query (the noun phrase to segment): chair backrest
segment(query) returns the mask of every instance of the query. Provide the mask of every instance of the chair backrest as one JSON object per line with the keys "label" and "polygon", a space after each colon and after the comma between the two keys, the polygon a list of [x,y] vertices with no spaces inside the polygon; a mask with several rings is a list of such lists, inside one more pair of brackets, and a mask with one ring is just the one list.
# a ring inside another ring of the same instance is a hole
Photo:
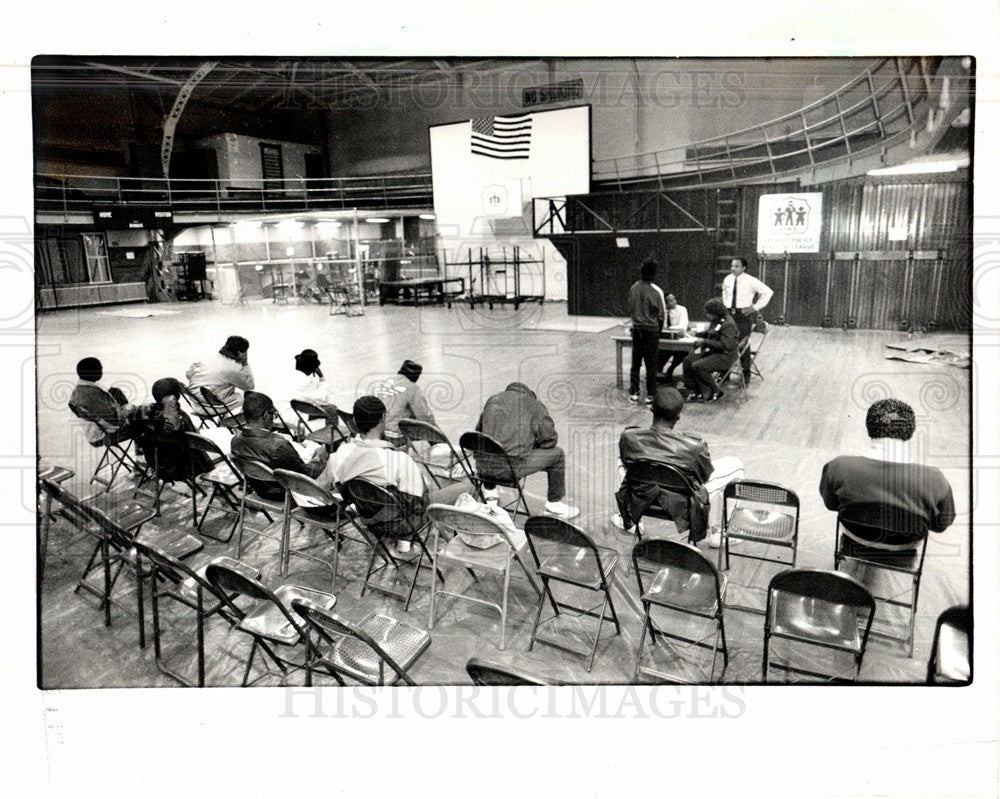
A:
{"label": "chair backrest", "polygon": [[82,525],[90,521],[90,517],[84,513],[80,500],[74,495],[57,482],[51,479],[39,476],[40,482],[43,489],[49,494],[51,498],[57,502],[75,519]]}
{"label": "chair backrest", "polygon": [[199,394],[181,383],[180,394],[189,405],[193,412],[201,416],[210,415],[212,414],[205,406]]}
{"label": "chair backrest", "polygon": [[586,551],[593,558],[595,571],[606,585],[608,580],[595,543],[583,530],[567,521],[551,516],[538,515],[529,517],[525,523],[524,529],[536,566],[540,566],[543,559],[539,553],[539,543],[545,543],[568,547]]}
{"label": "chair backrest", "polygon": [[432,444],[447,444],[450,448],[454,449],[445,434],[435,425],[424,421],[413,419],[401,419],[398,423],[400,432],[410,444],[416,441],[424,441]]}
{"label": "chair backrest", "polygon": [[75,416],[83,421],[97,425],[104,433],[113,433],[117,430],[118,425],[108,420],[93,413],[85,407],[72,402],[68,402],[68,407]]}
{"label": "chair backrest", "polygon": [[43,479],[42,484],[52,497],[68,510],[70,514],[84,523],[89,522],[96,524],[102,537],[108,538],[112,544],[120,548],[128,548],[132,546],[135,536],[98,508],[89,505],[60,485],[48,479]]}
{"label": "chair backrest", "polygon": [[552,684],[534,675],[507,665],[503,665],[474,658],[468,661],[465,669],[475,685],[480,686],[540,686]]}
{"label": "chair backrest", "polygon": [[228,458],[219,446],[213,440],[194,432],[185,432],[190,449],[203,453],[216,463],[224,461],[228,463]]}
{"label": "chair backrest", "polygon": [[363,478],[355,478],[344,483],[342,493],[346,500],[352,502],[369,529],[379,534],[400,537],[416,532],[417,526],[414,522],[415,511],[399,492],[376,484]]}
{"label": "chair backrest", "polygon": [[280,469],[275,469],[272,474],[276,480],[285,490],[291,494],[297,505],[301,507],[323,507],[340,506],[337,498],[329,491],[324,488],[312,478],[306,475],[288,470]]}
{"label": "chair backrest", "polygon": [[264,600],[272,602],[278,606],[283,607],[281,603],[271,589],[245,571],[216,559],[207,566],[205,575],[208,582],[218,593],[244,595],[257,600]]}
{"label": "chair backrest", "polygon": [[258,481],[264,483],[277,483],[273,470],[263,463],[257,460],[240,456],[234,454],[231,457],[231,462],[236,468],[238,476],[241,475],[246,478]]}
{"label": "chair backrest", "polygon": [[875,549],[897,550],[902,549],[912,549],[922,542],[926,544],[928,533],[928,524],[925,518],[904,509],[882,503],[856,503],[840,509],[838,513],[838,528],[842,527],[849,537]]}
{"label": "chair backrest", "polygon": [[482,479],[486,474],[516,484],[518,480],[517,472],[509,455],[498,442],[486,434],[476,431],[469,431],[460,435],[459,444],[466,458],[472,457],[475,462],[476,471]]}
{"label": "chair backrest", "polygon": [[198,390],[201,394],[204,406],[211,411],[217,413],[224,415],[231,413],[229,406],[210,389],[205,386],[200,386]]}
{"label": "chair backrest", "polygon": [[291,399],[290,405],[300,422],[306,429],[310,429],[309,420],[318,418],[325,419],[327,424],[335,428],[338,426],[339,411],[336,406],[328,404],[322,405],[299,399]]}
{"label": "chair backrest", "polygon": [[511,538],[509,529],[496,520],[472,511],[445,504],[431,504],[426,511],[427,519],[447,532],[457,535],[472,547],[483,549],[503,541],[513,550],[518,549]]}
{"label": "chair backrest", "polygon": [[696,490],[692,480],[686,473],[671,465],[649,461],[640,460],[627,465],[625,480],[634,487],[653,486],[676,493],[691,494]]}
{"label": "chair backrest", "polygon": [[658,539],[649,539],[638,542],[633,548],[632,553],[633,566],[638,580],[641,597],[645,589],[642,576],[644,571],[648,574],[650,569],[641,569],[641,563],[651,564],[653,572],[662,567],[674,567],[693,574],[699,574],[711,576],[715,582],[717,599],[721,599],[721,577],[713,562],[695,547],[683,542]]}
{"label": "chair backrest", "polygon": [[355,422],[353,414],[338,408],[337,413],[338,416],[350,432],[352,436],[357,436],[361,434]]}
{"label": "chair backrest", "polygon": [[732,500],[743,500],[763,504],[793,508],[797,519],[800,503],[796,492],[777,484],[757,481],[743,480],[733,480],[725,486],[723,495],[725,504]]}
{"label": "chair backrest", "polygon": [[770,605],[773,592],[783,592],[834,604],[849,605],[867,610],[869,614],[868,627],[875,612],[875,599],[871,592],[857,580],[842,572],[810,569],[792,569],[781,572],[772,578],[768,587],[768,605]]}

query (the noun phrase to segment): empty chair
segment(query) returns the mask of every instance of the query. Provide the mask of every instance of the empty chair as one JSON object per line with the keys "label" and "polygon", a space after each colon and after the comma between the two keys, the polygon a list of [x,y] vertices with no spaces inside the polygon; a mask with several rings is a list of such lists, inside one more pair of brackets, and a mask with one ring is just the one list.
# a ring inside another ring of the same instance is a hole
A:
{"label": "empty chair", "polygon": [[310,675],[321,672],[331,675],[342,686],[347,679],[371,686],[391,685],[401,682],[411,686],[415,684],[408,672],[430,645],[431,638],[428,632],[404,623],[386,615],[372,613],[356,624],[309,599],[294,599],[292,608],[306,621],[310,635],[309,658],[306,667]]}
{"label": "empty chair", "polygon": [[747,387],[742,364],[742,358],[749,351],[750,345],[750,336],[748,335],[740,339],[738,343],[738,356],[725,372],[721,374],[718,382],[720,386],[725,386],[734,374],[738,378],[738,382],[741,393],[741,397],[744,402],[748,401]]}
{"label": "empty chair", "polygon": [[623,521],[628,526],[635,525],[635,532],[638,540],[642,540],[641,520],[646,516],[672,520],[680,533],[689,531],[689,537],[697,530],[699,540],[707,522],[701,502],[696,500],[697,488],[686,473],[670,465],[649,461],[637,461],[628,465],[621,489],[615,495]]}
{"label": "empty chair", "polygon": [[215,423],[217,415],[204,404],[199,391],[197,393],[181,383],[180,390],[180,396],[185,400],[191,416],[195,417],[198,421],[197,428],[199,431],[205,428],[209,422]]}
{"label": "empty chair", "polygon": [[36,476],[38,493],[38,529],[37,572],[39,582],[43,577],[50,529],[53,518],[52,509],[53,496],[45,487],[46,480],[58,486],[75,475],[74,471],[61,467],[49,467],[38,472]]}
{"label": "empty chair", "polygon": [[[345,438],[339,426],[338,409],[332,405],[323,405],[299,399],[291,399],[290,405],[298,420],[298,437],[323,444],[330,452],[334,451]],[[316,420],[323,420],[324,425],[314,427]]]}
{"label": "empty chair", "polygon": [[763,376],[759,369],[756,362],[759,354],[765,343],[769,331],[769,327],[766,321],[762,318],[758,317],[751,330],[749,338],[750,366],[751,375],[756,375],[759,379],[763,381]]}
{"label": "empty chair", "polygon": [[937,619],[930,657],[928,661],[927,680],[928,684],[956,685],[968,684],[971,679],[971,638],[972,620],[969,606],[952,606],[941,613]]}
{"label": "empty chair", "polygon": [[484,485],[497,485],[514,488],[517,493],[514,503],[504,507],[515,516],[519,511],[528,516],[532,515],[523,492],[526,476],[519,476],[510,456],[494,439],[480,432],[471,431],[462,434],[459,443],[467,462],[474,464],[470,478],[481,498],[485,502]]}
{"label": "empty chair", "polygon": [[233,429],[241,429],[246,425],[242,414],[234,414],[231,408],[210,389],[204,385],[196,389],[200,392],[203,406],[209,413],[213,414],[212,421],[218,426]]}
{"label": "empty chair", "polygon": [[555,685],[559,683],[547,681],[538,676],[514,667],[487,661],[472,657],[466,664],[466,671],[476,686],[532,686]]}
{"label": "empty chair", "polygon": [[900,592],[895,587],[886,585],[885,590],[873,591],[877,600],[885,606],[903,608],[907,613],[907,629],[903,636],[878,628],[872,630],[873,635],[897,641],[907,647],[908,655],[912,657],[916,610],[928,535],[927,523],[924,518],[890,506],[871,503],[860,503],[842,508],[838,514],[835,559],[835,569],[840,570],[846,562],[883,572],[883,583],[893,582],[893,575],[903,575],[908,583]]}
{"label": "empty chair", "polygon": [[[206,567],[205,577],[219,596],[224,596],[227,607],[239,620],[235,628],[249,635],[253,640],[240,687],[250,685],[249,677],[258,651],[265,665],[264,671],[253,682],[275,673],[265,664],[268,658],[278,669],[282,680],[307,662],[307,656],[299,652],[300,643],[308,650],[308,640],[303,621],[292,609],[293,600],[309,600],[325,610],[331,610],[337,601],[334,595],[297,585],[283,585],[273,590],[251,576],[245,568],[216,561]],[[246,611],[236,602],[240,596],[257,601]],[[311,681],[306,670],[306,685]],[[284,655],[276,654],[279,647]]]}
{"label": "empty chair", "polygon": [[[399,430],[407,445],[411,456],[424,470],[438,489],[464,476],[471,480],[472,476],[464,458],[457,452],[445,434],[435,424],[413,419],[404,419],[399,421]],[[441,452],[447,448],[447,462],[442,462],[433,456],[433,452]],[[427,447],[417,447],[422,441]],[[460,473],[456,476],[456,468]]]}
{"label": "empty chair", "polygon": [[[631,553],[644,613],[643,625],[636,656],[634,679],[638,681],[640,674],[671,680],[678,679],[642,663],[647,631],[652,645],[657,646],[657,635],[712,650],[712,661],[707,680],[713,680],[720,641],[723,658],[723,675],[729,662],[724,623],[724,601],[727,580],[704,554],[689,544],[666,540],[645,540],[637,543]],[[682,627],[674,618],[679,614],[714,621],[714,639],[710,645],[702,637],[694,638],[681,634]],[[659,622],[661,616],[670,616],[673,620],[669,627]],[[657,623],[654,623],[654,607],[670,612],[657,614]]]}
{"label": "empty chair", "polygon": [[[230,541],[240,519],[240,497],[238,491],[241,481],[237,470],[228,457],[214,441],[197,433],[189,432],[185,434],[192,452],[200,452],[211,463],[212,469],[199,475],[195,478],[198,483],[211,486],[211,492],[197,524],[198,531],[207,537],[226,543]],[[235,518],[227,538],[222,538],[202,532],[202,528],[209,511],[217,497],[221,498]]]}
{"label": "empty chair", "polygon": [[856,680],[860,670],[875,612],[875,600],[870,591],[853,578],[839,572],[805,569],[782,571],[771,580],[768,589],[765,619],[763,665],[763,680],[767,683],[770,668],[830,681],[844,679],[842,669],[833,673],[793,666],[788,662],[771,664],[771,650],[774,639],[849,654],[853,660],[853,672],[847,679]]}
{"label": "empty chair", "polygon": [[[429,627],[433,630],[436,598],[442,595],[466,600],[496,609],[500,614],[500,632],[499,649],[504,649],[510,583],[513,564],[518,562],[536,593],[542,596],[533,579],[530,567],[523,559],[526,541],[523,533],[508,528],[498,521],[470,510],[447,505],[433,504],[426,509],[433,533],[431,552],[433,567],[438,568],[448,561],[462,566],[474,574],[485,571],[497,574],[501,580],[500,602],[477,595],[447,590],[432,580],[429,616]],[[450,536],[450,540],[442,540],[442,534]]]}
{"label": "empty chair", "polygon": [[[537,574],[542,581],[544,592],[540,598],[529,645],[530,652],[536,640],[572,653],[588,656],[588,652],[572,646],[562,638],[543,637],[537,634],[542,622],[541,615],[547,599],[555,614],[543,623],[547,623],[560,619],[564,610],[578,617],[588,616],[599,620],[589,652],[587,671],[592,669],[601,630],[605,621],[613,621],[617,635],[622,630],[610,593],[610,582],[619,558],[613,550],[597,546],[586,533],[571,523],[550,516],[532,516],[525,522],[525,531]],[[573,587],[582,593],[600,596],[599,604],[583,609],[572,603],[578,600],[568,597],[558,600],[552,589],[554,583]]]}
{"label": "empty chair", "polygon": [[[129,473],[133,471],[141,472],[141,468],[130,453],[133,437],[130,427],[114,427],[105,420],[91,413],[86,407],[78,406],[71,402],[69,406],[71,412],[81,420],[94,424],[104,433],[103,438],[92,446],[102,448],[102,454],[89,482],[103,484],[105,492],[110,490],[121,469]],[[106,470],[110,472],[110,477],[103,477],[102,472]]]}

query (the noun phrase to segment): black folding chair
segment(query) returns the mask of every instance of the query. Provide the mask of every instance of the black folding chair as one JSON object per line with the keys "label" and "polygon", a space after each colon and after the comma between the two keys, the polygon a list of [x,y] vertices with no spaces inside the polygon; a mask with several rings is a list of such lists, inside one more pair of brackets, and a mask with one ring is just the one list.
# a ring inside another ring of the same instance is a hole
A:
{"label": "black folding chair", "polygon": [[[690,538],[695,508],[694,500],[697,490],[695,483],[686,473],[670,465],[651,461],[640,460],[627,465],[622,488],[616,495],[621,515],[626,524],[630,521],[634,524],[637,541],[642,541],[641,520],[647,516],[673,521],[679,534],[688,531]],[[684,518],[671,511],[677,504],[678,499],[685,505]]]}
{"label": "black folding chair", "polygon": [[[298,422],[297,440],[304,439],[322,444],[332,453],[346,438],[339,427],[338,409],[334,405],[313,403],[304,400],[294,399],[289,402]],[[310,425],[318,419],[324,420],[324,426],[315,429]]]}
{"label": "black folding chair", "polygon": [[[689,544],[666,540],[645,540],[636,544],[632,551],[632,559],[644,612],[643,627],[636,655],[634,680],[638,681],[640,674],[653,676],[660,679],[674,681],[676,677],[643,665],[643,652],[647,630],[653,647],[657,644],[657,635],[712,650],[712,662],[708,677],[709,682],[713,680],[720,640],[724,663],[719,679],[724,675],[728,660],[724,621],[724,603],[726,580],[705,555]],[[692,638],[653,622],[653,607],[681,614],[715,621],[715,638],[710,645],[701,638]]]}
{"label": "black folding chair", "polygon": [[[617,635],[622,631],[610,592],[611,579],[619,557],[613,550],[597,546],[587,534],[569,522],[551,516],[532,516],[526,521],[524,529],[534,561],[536,572],[542,581],[544,590],[539,602],[529,644],[529,652],[536,640],[571,653],[586,656],[587,652],[557,638],[544,638],[538,634],[542,611],[547,597],[554,611],[554,616],[543,623],[559,619],[562,611],[569,611],[577,617],[588,616],[599,620],[590,650],[587,671],[591,670],[604,621],[613,621]],[[583,608],[555,598],[552,589],[552,583],[565,584],[603,597],[601,603],[590,608]],[[605,614],[609,608],[611,614],[610,618]]]}
{"label": "black folding chair", "polygon": [[402,622],[383,614],[372,613],[356,624],[308,599],[294,599],[291,606],[305,621],[312,636],[309,649],[310,657],[306,665],[308,673],[327,673],[341,685],[346,685],[345,678],[370,686],[386,686],[401,682],[410,686],[416,685],[408,672],[430,645],[431,638],[428,632]]}
{"label": "black folding chair", "polygon": [[[913,650],[916,610],[928,536],[927,522],[923,518],[891,506],[875,503],[859,503],[842,509],[838,512],[835,557],[835,569],[839,571],[844,563],[853,563],[884,572],[888,575],[899,574],[909,577],[909,586],[906,591],[889,595],[884,591],[875,594],[876,600],[884,605],[908,609],[907,633],[901,636],[875,627],[871,635],[903,643],[912,658]],[[899,598],[906,592],[910,593],[907,599]]]}
{"label": "black folding chair", "polygon": [[[91,445],[102,448],[102,453],[92,476],[89,482],[103,484],[105,492],[109,491],[122,468],[129,473],[141,473],[142,468],[130,454],[130,450],[133,440],[131,429],[127,426],[114,427],[105,420],[92,414],[85,408],[69,403],[70,411],[81,420],[96,425],[103,434],[102,440]],[[104,478],[100,473],[106,469],[110,470],[110,477]]]}
{"label": "black folding chair", "polygon": [[[462,477],[472,480],[472,474],[465,460],[455,449],[445,434],[436,426],[430,423],[413,419],[405,419],[399,421],[399,429],[412,457],[424,470],[438,488],[442,488],[442,481],[449,485]],[[448,463],[437,462],[429,457],[429,449],[438,445],[448,446]],[[461,477],[456,477],[453,472],[457,466],[461,469]],[[426,451],[416,445],[421,442],[427,446]]]}
{"label": "black folding chair", "polygon": [[137,497],[144,483],[151,481],[154,483],[154,506],[156,515],[161,516],[161,495],[166,486],[181,482],[189,488],[191,494],[192,514],[192,524],[198,525],[197,495],[203,491],[196,481],[189,445],[189,439],[183,434],[167,433],[157,429],[155,420],[137,420],[134,424],[140,428],[136,435],[139,447],[147,460],[147,467],[140,476],[133,494],[133,498]]}
{"label": "black folding chair", "polygon": [[771,648],[773,639],[782,639],[792,644],[801,644],[849,654],[854,662],[852,680],[856,680],[860,672],[875,612],[875,600],[871,593],[855,579],[839,572],[805,569],[794,569],[781,572],[770,581],[765,616],[763,665],[763,682],[768,682],[769,668],[826,680],[842,680],[840,672],[830,673],[790,665],[790,661],[771,664]]}
{"label": "black folding chair", "polygon": [[972,619],[969,606],[964,605],[950,607],[942,612],[937,619],[930,656],[928,660],[927,684],[954,685],[968,685],[972,678],[971,656],[972,640]]}
{"label": "black folding chair", "polygon": [[731,376],[737,375],[742,399],[744,402],[748,401],[747,386],[742,366],[742,361],[744,354],[748,352],[750,347],[750,336],[748,335],[740,339],[738,346],[738,353],[735,359],[725,372],[721,374],[718,385],[723,386],[727,384]]}
{"label": "black folding chair", "polygon": [[478,493],[481,500],[485,502],[484,488],[498,485],[516,489],[517,496],[513,505],[508,505],[504,508],[514,515],[520,512],[527,516],[532,516],[523,492],[526,476],[520,476],[511,458],[498,442],[481,432],[471,431],[462,434],[459,443],[467,463],[473,463],[475,468],[470,474],[470,478]]}
{"label": "black folding chair", "polygon": [[199,393],[181,384],[181,390],[180,395],[185,401],[188,407],[189,414],[198,420],[197,430],[201,430],[205,428],[209,422],[215,423],[217,415],[206,407]]}
{"label": "black folding chair", "polygon": [[[194,477],[199,483],[211,485],[211,491],[208,500],[197,523],[198,533],[223,543],[228,543],[236,529],[240,516],[240,497],[237,492],[241,479],[236,468],[228,457],[214,441],[197,433],[188,432],[186,434],[191,451],[203,454],[212,464],[212,469]],[[228,537],[222,538],[203,532],[202,528],[211,507],[217,497],[221,498],[235,518]]]}
{"label": "black folding chair", "polygon": [[559,683],[552,681],[548,681],[536,675],[514,667],[487,661],[472,657],[466,664],[466,670],[474,685],[481,686],[533,686],[558,685]]}

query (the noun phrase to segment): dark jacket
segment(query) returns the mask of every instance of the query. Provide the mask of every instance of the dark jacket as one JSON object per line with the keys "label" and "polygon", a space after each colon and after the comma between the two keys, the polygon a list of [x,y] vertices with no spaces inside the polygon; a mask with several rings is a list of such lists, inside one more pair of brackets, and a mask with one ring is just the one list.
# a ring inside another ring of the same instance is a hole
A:
{"label": "dark jacket", "polygon": [[515,460],[526,457],[531,450],[537,448],[551,448],[555,446],[558,438],[553,421],[546,407],[526,385],[514,381],[502,392],[489,397],[485,405],[476,429],[493,438]]}
{"label": "dark jacket", "polygon": [[195,428],[188,415],[179,409],[176,397],[167,397],[162,402],[145,405],[138,409],[134,424],[139,430],[137,435],[139,448],[150,467],[155,466],[157,477],[167,482],[184,479],[209,471],[212,467],[212,463],[203,452],[191,452],[185,432],[195,432]]}
{"label": "dark jacket", "polygon": [[662,290],[651,281],[638,280],[631,287],[627,298],[628,311],[633,325],[638,326],[662,329],[666,316],[665,299]]}
{"label": "dark jacket", "polygon": [[739,330],[733,319],[728,313],[716,323],[701,337],[704,346],[714,353],[720,353],[736,357],[739,351]]}
{"label": "dark jacket", "polygon": [[679,530],[689,529],[689,540],[695,543],[706,536],[709,505],[708,494],[703,484],[712,473],[712,465],[707,446],[701,439],[675,432],[665,424],[655,424],[651,428],[643,430],[635,428],[626,429],[620,437],[619,448],[621,460],[626,467],[638,461],[649,461],[675,467],[690,479],[692,487],[690,519],[688,512],[688,498],[685,494],[634,486],[625,479],[616,497],[624,523],[628,526],[654,506],[672,519]]}
{"label": "dark jacket", "polygon": [[[282,469],[316,477],[322,469],[323,463],[306,465],[289,441],[275,432],[248,427],[235,434],[231,443],[231,452],[234,456],[256,460],[273,469]],[[254,492],[260,496],[270,499],[281,499],[284,493],[281,487],[273,483],[264,483],[250,478],[249,483]]]}

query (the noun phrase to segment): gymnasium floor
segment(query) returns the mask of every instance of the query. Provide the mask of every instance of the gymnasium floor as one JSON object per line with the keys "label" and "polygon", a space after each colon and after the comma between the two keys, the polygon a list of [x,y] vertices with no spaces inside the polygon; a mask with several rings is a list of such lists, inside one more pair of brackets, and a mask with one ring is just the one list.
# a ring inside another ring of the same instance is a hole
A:
{"label": "gymnasium floor", "polygon": [[[40,466],[63,465],[77,471],[69,488],[84,495],[98,452],[87,445],[65,404],[76,380],[74,366],[80,358],[91,354],[103,360],[106,383],[123,386],[130,398],[148,401],[151,382],[166,375],[182,379],[191,361],[216,351],[229,334],[246,335],[259,389],[265,391],[304,347],[316,348],[345,408],[372,382],[395,372],[405,357],[423,363],[421,383],[441,427],[453,440],[474,425],[485,399],[515,379],[529,384],[549,407],[568,457],[568,499],[582,509],[576,521],[601,544],[628,553],[633,540],[609,524],[617,482],[617,439],[624,426],[650,424],[651,414],[614,388],[613,331],[593,332],[595,320],[573,320],[560,302],[509,308],[369,307],[363,317],[330,316],[324,306],[277,306],[267,301],[232,307],[209,302],[53,312],[37,316],[37,425]],[[942,469],[952,485],[959,514],[953,527],[930,540],[920,594],[913,658],[898,644],[872,638],[860,678],[873,682],[921,682],[937,615],[948,606],[968,601],[970,561],[970,372],[955,367],[884,360],[884,343],[901,339],[904,333],[773,327],[758,361],[766,380],[752,382],[745,405],[732,389],[722,403],[688,406],[676,428],[705,438],[713,455],[736,455],[744,461],[747,477],[780,483],[797,491],[801,501],[799,566],[832,569],[835,518],[822,505],[817,489],[822,465],[836,455],[865,449],[864,412],[873,400],[891,395],[911,403],[918,416],[913,458]],[[466,684],[465,662],[473,656],[514,665],[548,679],[576,683],[623,683],[631,680],[640,625],[634,575],[621,562],[612,592],[622,620],[621,636],[605,625],[593,670],[587,673],[584,659],[541,644],[526,652],[534,611],[534,595],[522,580],[514,580],[505,651],[498,651],[498,614],[446,597],[439,606],[430,648],[410,675],[421,684]],[[95,601],[72,592],[92,547],[88,537],[62,524],[53,527],[40,597],[40,686],[50,688],[176,685],[157,670],[150,647],[138,649],[135,620],[115,609],[113,626],[106,629]],[[378,610],[427,628],[428,598],[424,589],[406,614],[398,601],[372,593],[357,597],[367,553],[348,544],[342,553],[337,608],[353,619]],[[731,658],[723,682],[752,683],[761,681],[762,616],[730,609],[725,616]],[[208,685],[238,685],[249,644],[247,638],[216,619],[207,632]],[[293,557],[288,578],[278,576],[274,543],[259,538],[245,555],[272,585],[286,580],[327,590],[330,580],[312,564]],[[761,605],[768,574],[742,563],[730,572],[734,600]],[[664,653],[664,666],[682,680],[708,682],[707,661],[700,653],[680,649]],[[168,615],[172,661],[191,668],[194,646],[176,647],[194,628],[183,614]],[[189,499],[169,492],[160,525],[191,526]],[[314,556],[330,555],[322,535],[305,531],[295,537]],[[545,475],[529,477],[529,503],[538,508],[544,499]],[[233,547],[207,541],[202,557],[233,552]],[[153,317],[110,316],[106,311],[153,311]],[[956,347],[967,346],[965,336],[951,335]],[[669,535],[670,523],[650,529]],[[881,618],[898,629],[900,618]],[[483,590],[499,588],[485,577]]]}

